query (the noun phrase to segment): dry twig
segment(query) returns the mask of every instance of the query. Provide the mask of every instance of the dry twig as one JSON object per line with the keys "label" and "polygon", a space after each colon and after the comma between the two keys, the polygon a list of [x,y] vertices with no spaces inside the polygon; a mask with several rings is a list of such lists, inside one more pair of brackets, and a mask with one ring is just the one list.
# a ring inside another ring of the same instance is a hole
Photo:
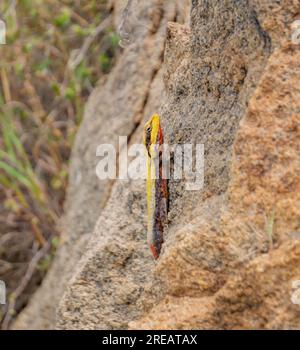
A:
{"label": "dry twig", "polygon": [[3,330],[7,330],[10,324],[12,318],[14,314],[16,302],[19,296],[23,293],[31,279],[33,275],[36,270],[36,268],[41,259],[46,255],[51,247],[51,243],[49,240],[34,256],[28,266],[26,273],[21,281],[19,285],[10,297],[10,299],[5,316],[3,320],[2,327]]}
{"label": "dry twig", "polygon": [[78,54],[77,54],[73,59],[71,54],[71,56],[68,63],[68,67],[72,70],[74,70],[82,61],[86,55],[90,47],[93,42],[97,37],[99,35],[108,27],[111,22],[111,16],[109,16],[99,24],[95,29],[85,40],[82,47],[79,49]]}

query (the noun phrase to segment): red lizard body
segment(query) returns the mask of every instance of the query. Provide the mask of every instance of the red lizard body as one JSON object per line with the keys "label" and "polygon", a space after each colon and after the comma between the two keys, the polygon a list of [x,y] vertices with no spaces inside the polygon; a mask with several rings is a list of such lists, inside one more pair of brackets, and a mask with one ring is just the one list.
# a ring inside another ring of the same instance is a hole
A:
{"label": "red lizard body", "polygon": [[144,143],[147,150],[147,193],[148,215],[148,227],[147,240],[151,251],[155,259],[159,257],[162,247],[163,241],[164,243],[163,234],[167,219],[167,203],[168,197],[167,184],[167,180],[163,178],[162,163],[163,158],[162,147],[164,142],[162,129],[160,123],[160,119],[158,115],[154,115],[145,125],[144,136]]}

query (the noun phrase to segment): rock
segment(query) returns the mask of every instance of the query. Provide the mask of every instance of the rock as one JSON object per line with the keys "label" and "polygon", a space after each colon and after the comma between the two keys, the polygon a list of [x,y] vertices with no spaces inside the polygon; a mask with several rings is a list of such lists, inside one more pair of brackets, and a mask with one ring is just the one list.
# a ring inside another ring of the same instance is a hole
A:
{"label": "rock", "polygon": [[[249,103],[246,115],[241,122],[235,140],[231,174],[231,180],[227,195],[228,199],[227,204],[223,206],[219,226],[216,232],[209,227],[210,219],[200,225],[190,222],[191,228],[199,234],[184,229],[185,241],[176,233],[177,244],[168,250],[159,263],[158,271],[163,271],[162,279],[170,284],[168,294],[177,296],[171,298],[167,296],[143,318],[130,324],[132,329],[300,329],[300,306],[292,303],[293,283],[299,279],[300,241],[289,234],[299,228],[300,206],[299,175],[300,165],[299,152],[300,92],[297,83],[300,77],[300,54],[298,48],[290,44],[286,44],[272,54],[260,82]],[[213,252],[218,269],[205,263]],[[196,247],[198,251],[197,256],[201,263],[189,262]],[[202,285],[209,288],[208,296]],[[211,241],[215,243],[213,247],[206,245]],[[183,254],[186,259],[179,259]],[[176,249],[176,255],[171,251]]]}
{"label": "rock", "polygon": [[[147,30],[131,27],[133,44],[126,48],[117,65],[104,83],[91,96],[73,153],[67,211],[64,223],[63,244],[43,285],[15,324],[14,328],[103,329],[280,329],[295,329],[300,327],[299,306],[292,303],[293,282],[300,279],[300,244],[295,233],[299,232],[300,185],[299,178],[300,65],[299,48],[290,42],[292,22],[300,11],[299,6],[292,0],[273,1],[191,0],[190,18],[185,18],[190,1],[161,1],[149,2],[140,0],[139,4],[140,18],[147,19],[150,12],[153,20],[147,23]],[[153,260],[146,244],[145,185],[143,181],[100,182],[95,175],[97,145],[107,142],[117,145],[119,135],[128,135],[131,143],[140,142],[144,123],[154,111],[160,113],[166,141],[169,145],[189,143],[205,145],[205,171],[204,188],[200,191],[186,191],[185,181],[170,180],[170,209],[162,254],[157,262]],[[115,21],[120,17],[120,1],[114,1]]]}
{"label": "rock", "polygon": [[[143,0],[139,2],[139,15],[140,27],[144,27],[148,30],[140,30],[135,33],[133,44],[125,49],[114,69],[106,81],[102,81],[92,94],[85,109],[84,120],[78,133],[72,154],[70,173],[70,181],[66,206],[66,214],[62,222],[62,236],[61,243],[54,262],[41,287],[36,293],[29,304],[14,323],[13,328],[18,329],[52,329],[56,322],[56,310],[67,284],[75,271],[75,267],[79,261],[92,237],[96,222],[111,195],[114,183],[110,181],[99,181],[95,173],[95,169],[98,162],[96,155],[97,146],[107,142],[117,145],[119,136],[126,135],[131,139],[137,134],[136,130],[142,120],[157,110],[163,99],[163,86],[160,70],[162,62],[167,22],[176,20],[183,21],[188,1],[166,1],[156,0],[151,2]],[[127,1],[121,0],[115,0],[110,2],[113,9],[113,18],[117,27],[120,20],[122,9]]]}
{"label": "rock", "polygon": [[225,330],[241,329],[245,330],[258,329],[299,329],[300,325],[299,317],[300,313],[299,305],[293,304],[291,299],[293,292],[292,286],[294,281],[299,278],[300,248],[299,242],[286,242],[277,250],[269,254],[259,256],[246,266],[240,269],[238,274],[232,275],[221,289],[212,296],[202,297],[191,297],[185,296],[179,297],[167,296],[142,319],[131,323],[131,329],[196,329],[220,329]]}

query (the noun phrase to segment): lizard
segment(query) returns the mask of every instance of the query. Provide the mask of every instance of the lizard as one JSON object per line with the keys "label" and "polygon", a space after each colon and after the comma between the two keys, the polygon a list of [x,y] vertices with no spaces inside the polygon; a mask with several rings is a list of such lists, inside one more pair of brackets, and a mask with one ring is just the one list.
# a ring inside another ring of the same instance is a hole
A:
{"label": "lizard", "polygon": [[155,259],[159,258],[164,240],[163,235],[165,226],[167,221],[168,189],[167,179],[163,179],[162,160],[163,155],[162,148],[164,140],[160,121],[160,117],[155,113],[145,125],[144,129],[143,142],[146,149],[147,167],[147,177],[146,181],[147,203],[148,219],[147,232],[147,241],[151,251]]}

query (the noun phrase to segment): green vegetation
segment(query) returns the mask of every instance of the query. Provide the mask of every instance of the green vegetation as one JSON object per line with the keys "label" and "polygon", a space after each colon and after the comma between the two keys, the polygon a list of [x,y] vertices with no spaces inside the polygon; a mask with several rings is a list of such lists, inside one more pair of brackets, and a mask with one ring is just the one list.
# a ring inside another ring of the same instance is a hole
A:
{"label": "green vegetation", "polygon": [[[30,234],[32,248],[24,256],[23,252],[16,255],[4,249],[5,255],[0,249],[0,260],[8,260],[12,270],[2,272],[0,263],[0,275],[8,280],[8,289],[12,294],[19,281],[12,282],[13,271],[21,264],[29,264],[37,250],[50,243],[51,248],[38,263],[36,269],[35,281],[42,278],[49,266],[58,243],[59,230],[57,224],[62,212],[68,178],[68,165],[72,144],[82,117],[84,105],[91,91],[101,76],[108,73],[113,66],[117,55],[119,38],[108,19],[107,1],[103,0],[64,1],[52,0],[27,0],[15,1],[3,0],[0,4],[0,12],[7,25],[7,45],[0,45],[0,195],[1,199],[0,216],[0,239],[11,232],[19,232],[21,241]],[[23,301],[15,305],[17,309],[26,303],[27,295]],[[32,292],[36,287],[31,288],[28,280],[27,294]],[[108,22],[101,30],[97,31],[103,22]],[[82,56],[82,48],[88,48]],[[21,253],[23,260],[19,258]]]}

